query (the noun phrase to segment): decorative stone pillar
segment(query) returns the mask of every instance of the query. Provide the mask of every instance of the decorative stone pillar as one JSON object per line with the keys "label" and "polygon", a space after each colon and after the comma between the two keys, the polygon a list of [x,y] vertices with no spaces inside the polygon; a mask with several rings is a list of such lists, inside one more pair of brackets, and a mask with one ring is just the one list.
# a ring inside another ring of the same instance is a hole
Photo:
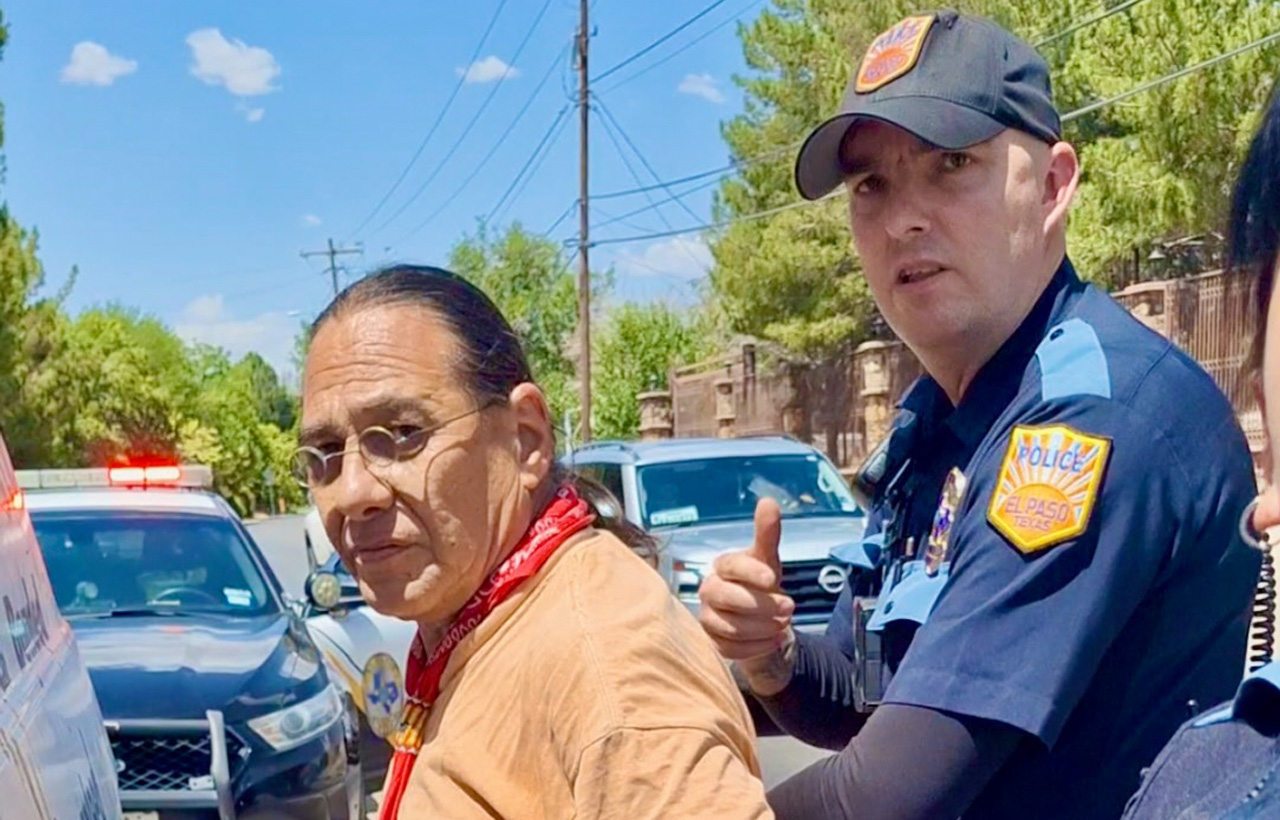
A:
{"label": "decorative stone pillar", "polygon": [[672,394],[668,391],[649,391],[636,395],[639,405],[640,419],[639,432],[642,441],[653,441],[673,438],[674,424]]}
{"label": "decorative stone pillar", "polygon": [[1170,288],[1177,285],[1163,281],[1155,281],[1132,285],[1115,294],[1116,299],[1136,318],[1146,326],[1167,338],[1172,338],[1170,323]]}
{"label": "decorative stone pillar", "polygon": [[857,399],[862,405],[865,430],[865,447],[869,452],[887,435],[892,421],[893,410],[891,398],[891,376],[890,359],[893,343],[873,341],[859,345],[854,354],[856,373],[859,377],[860,389]]}
{"label": "decorative stone pillar", "polygon": [[734,378],[722,378],[714,381],[717,430],[717,438],[736,438],[735,424],[737,415],[734,398]]}

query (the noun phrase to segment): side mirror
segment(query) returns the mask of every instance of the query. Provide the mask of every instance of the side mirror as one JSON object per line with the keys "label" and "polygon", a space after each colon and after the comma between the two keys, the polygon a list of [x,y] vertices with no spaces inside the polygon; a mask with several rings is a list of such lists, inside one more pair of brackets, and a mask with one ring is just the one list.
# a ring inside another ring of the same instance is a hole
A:
{"label": "side mirror", "polygon": [[336,574],[322,570],[314,570],[307,577],[305,587],[307,599],[314,608],[320,611],[327,612],[338,606],[342,597],[342,585]]}

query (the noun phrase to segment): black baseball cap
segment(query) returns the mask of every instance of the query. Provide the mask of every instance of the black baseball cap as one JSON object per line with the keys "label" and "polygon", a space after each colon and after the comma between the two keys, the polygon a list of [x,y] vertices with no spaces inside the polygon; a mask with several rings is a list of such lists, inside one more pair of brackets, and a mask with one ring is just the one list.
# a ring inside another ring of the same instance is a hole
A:
{"label": "black baseball cap", "polygon": [[1018,129],[1052,144],[1061,138],[1061,120],[1053,104],[1047,63],[1029,44],[989,20],[947,10],[908,17],[875,39],[847,88],[839,112],[810,133],[798,155],[795,171],[797,188],[805,199],[820,199],[840,185],[844,177],[839,151],[849,128],[859,120],[872,119],[895,125],[940,148],[958,150],[988,140],[1007,128]]}

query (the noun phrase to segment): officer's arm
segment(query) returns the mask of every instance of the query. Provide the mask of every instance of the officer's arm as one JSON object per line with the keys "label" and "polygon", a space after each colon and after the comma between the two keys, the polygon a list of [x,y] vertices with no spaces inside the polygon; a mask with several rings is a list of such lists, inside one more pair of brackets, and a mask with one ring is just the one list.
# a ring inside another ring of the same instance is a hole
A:
{"label": "officer's arm", "polygon": [[796,633],[794,646],[788,651],[786,675],[789,679],[782,690],[771,696],[754,695],[776,724],[789,734],[809,744],[833,750],[842,749],[867,721],[867,715],[854,709],[855,666],[853,661],[852,598],[847,586],[838,601],[824,635]]}
{"label": "officer's arm", "polygon": [[859,734],[841,752],[815,764],[773,789],[767,796],[778,820],[798,819],[811,820],[919,820],[960,817],[1026,735],[1004,724],[919,707],[891,704],[874,711]]}

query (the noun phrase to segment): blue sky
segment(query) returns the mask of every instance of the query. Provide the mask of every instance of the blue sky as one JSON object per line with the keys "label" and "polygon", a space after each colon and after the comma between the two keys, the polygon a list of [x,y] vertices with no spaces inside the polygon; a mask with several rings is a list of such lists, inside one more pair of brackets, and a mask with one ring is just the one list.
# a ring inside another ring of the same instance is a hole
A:
{"label": "blue sky", "polygon": [[[70,308],[117,301],[157,315],[186,337],[219,344],[237,355],[253,348],[283,367],[299,322],[320,310],[332,293],[323,260],[298,255],[334,241],[363,243],[365,254],[344,260],[355,271],[392,259],[443,264],[453,243],[493,209],[575,88],[567,54],[578,15],[574,0],[551,0],[519,59],[512,58],[545,0],[509,0],[474,65],[470,59],[500,0],[266,3],[153,0],[50,2],[11,0],[3,6],[11,34],[0,70],[7,165],[2,194],[19,222],[38,229],[50,292],[62,284],[73,264],[80,269]],[[661,178],[670,179],[722,166],[728,159],[718,125],[742,110],[741,94],[729,78],[744,67],[735,26],[721,22],[757,16],[764,0],[728,0],[665,45],[599,84],[601,100]],[[592,265],[614,265],[620,299],[680,298],[702,276],[709,256],[694,236],[596,248]],[[596,0],[591,73],[607,69],[682,23],[707,2]],[[568,207],[577,193],[577,119],[574,111],[538,170],[499,217],[545,231]],[[636,186],[597,118],[592,120],[591,188],[598,193]],[[674,204],[598,230],[600,238],[663,230],[695,223],[692,215]],[[363,231],[355,232],[400,174],[462,76],[467,76],[439,128],[403,182]],[[448,199],[474,170],[549,70],[550,76],[519,125],[456,199]],[[423,187],[495,86],[495,96],[459,149]],[[701,42],[615,89],[609,87],[719,26]],[[684,199],[701,221],[709,217],[711,187]],[[599,202],[613,216],[647,204],[638,196]],[[576,212],[552,234],[559,240],[576,231]]]}

